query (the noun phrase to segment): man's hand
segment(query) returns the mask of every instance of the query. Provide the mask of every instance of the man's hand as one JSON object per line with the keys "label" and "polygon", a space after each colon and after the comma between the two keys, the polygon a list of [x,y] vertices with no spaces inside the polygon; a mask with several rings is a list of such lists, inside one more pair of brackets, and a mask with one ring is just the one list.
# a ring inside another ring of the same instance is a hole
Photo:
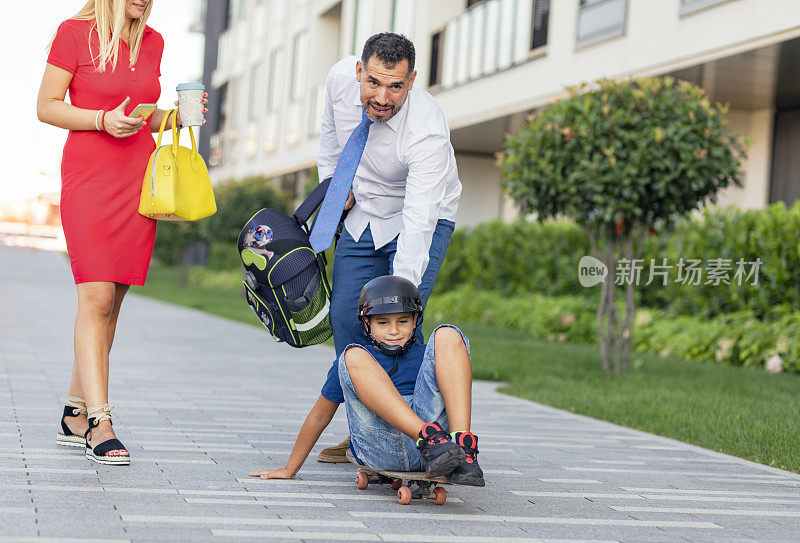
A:
{"label": "man's hand", "polygon": [[352,208],[355,202],[353,193],[351,188],[349,192],[344,208],[344,210],[348,210]]}
{"label": "man's hand", "polygon": [[272,470],[266,469],[255,471],[249,475],[255,477],[259,477],[262,479],[293,479],[294,477],[290,470],[284,466],[284,467]]}

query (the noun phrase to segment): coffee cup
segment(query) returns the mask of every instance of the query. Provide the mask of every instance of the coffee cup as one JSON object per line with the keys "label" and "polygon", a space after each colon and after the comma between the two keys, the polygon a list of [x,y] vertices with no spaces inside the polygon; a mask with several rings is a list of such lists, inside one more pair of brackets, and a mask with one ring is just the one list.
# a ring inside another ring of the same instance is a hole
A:
{"label": "coffee cup", "polygon": [[205,90],[205,86],[201,83],[195,82],[179,84],[176,89],[178,94],[178,107],[182,126],[202,126],[204,118],[203,111],[205,106],[202,102]]}

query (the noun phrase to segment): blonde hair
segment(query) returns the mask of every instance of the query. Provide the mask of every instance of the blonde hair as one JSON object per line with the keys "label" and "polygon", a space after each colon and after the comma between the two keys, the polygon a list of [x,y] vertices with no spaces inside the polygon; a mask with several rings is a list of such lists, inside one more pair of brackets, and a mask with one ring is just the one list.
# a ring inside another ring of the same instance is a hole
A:
{"label": "blonde hair", "polygon": [[[126,0],[88,0],[85,6],[71,19],[93,21],[92,30],[97,30],[99,41],[99,50],[96,55],[91,50],[91,41],[89,45],[92,56],[98,71],[104,72],[107,64],[111,61],[113,71],[116,67],[122,30],[126,20]],[[133,20],[129,39],[130,57],[131,67],[137,61],[141,46],[146,23],[152,10],[153,0],[149,1],[142,18]]]}

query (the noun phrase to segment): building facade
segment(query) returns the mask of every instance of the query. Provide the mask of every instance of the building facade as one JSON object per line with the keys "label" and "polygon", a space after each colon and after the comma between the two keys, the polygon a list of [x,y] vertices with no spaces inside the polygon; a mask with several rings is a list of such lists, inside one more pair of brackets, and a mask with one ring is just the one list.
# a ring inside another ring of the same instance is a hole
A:
{"label": "building facade", "polygon": [[[416,44],[418,81],[433,94],[447,115],[464,190],[457,220],[460,226],[513,217],[516,212],[501,192],[495,153],[501,149],[506,134],[517,129],[528,114],[565,95],[564,87],[604,77],[615,78],[644,75],[673,75],[704,87],[711,99],[731,104],[728,117],[732,130],[749,137],[748,159],[744,165],[744,187],[725,191],[719,201],[744,207],[762,207],[779,199],[790,203],[800,197],[800,185],[795,178],[800,169],[800,48],[800,1],[786,0],[208,0],[200,4],[207,41],[206,78],[219,99],[210,105],[209,160],[215,181],[261,174],[287,189],[300,191],[314,167],[326,73],[341,56],[359,54],[365,40],[374,33],[389,30],[407,35]],[[209,42],[219,48],[215,67],[208,57]]]}

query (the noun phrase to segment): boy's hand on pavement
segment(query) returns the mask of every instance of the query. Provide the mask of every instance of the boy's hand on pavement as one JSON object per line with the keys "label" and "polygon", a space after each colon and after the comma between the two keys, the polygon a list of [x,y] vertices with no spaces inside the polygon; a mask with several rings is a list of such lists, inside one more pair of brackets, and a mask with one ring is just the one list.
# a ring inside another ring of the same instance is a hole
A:
{"label": "boy's hand on pavement", "polygon": [[268,469],[260,470],[250,473],[250,476],[259,477],[262,479],[293,479],[294,475],[285,467],[272,470]]}

